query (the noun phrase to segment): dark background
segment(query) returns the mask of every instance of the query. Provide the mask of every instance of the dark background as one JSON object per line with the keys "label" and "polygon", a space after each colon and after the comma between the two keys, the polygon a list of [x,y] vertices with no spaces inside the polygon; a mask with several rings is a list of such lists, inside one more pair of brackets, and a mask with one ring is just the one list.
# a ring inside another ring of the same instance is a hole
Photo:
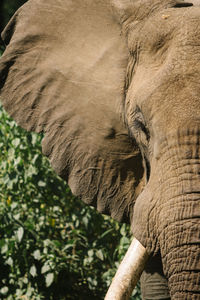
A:
{"label": "dark background", "polygon": [[5,27],[9,20],[17,9],[27,1],[25,0],[1,0],[0,3],[0,29],[1,33],[4,27]]}
{"label": "dark background", "polygon": [[[9,21],[12,16],[17,9],[27,1],[25,0],[0,0],[0,32],[2,32],[4,28]],[[4,49],[4,45],[2,40],[0,37],[0,54]]]}

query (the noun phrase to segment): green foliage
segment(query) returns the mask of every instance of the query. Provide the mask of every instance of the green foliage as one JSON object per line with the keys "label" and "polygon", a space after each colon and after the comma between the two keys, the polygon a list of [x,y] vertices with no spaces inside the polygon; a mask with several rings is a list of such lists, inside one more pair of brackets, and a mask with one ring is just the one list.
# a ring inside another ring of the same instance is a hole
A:
{"label": "green foliage", "polygon": [[1,46],[0,44],[0,57],[2,55],[4,50],[4,46]]}
{"label": "green foliage", "polygon": [[[86,206],[72,195],[68,187],[51,169],[48,161],[41,153],[41,141],[42,137],[33,133],[28,133],[16,126],[15,122],[10,119],[1,107],[0,109],[0,146],[1,150],[0,161],[0,284],[0,299],[29,299],[33,300],[48,299],[70,299],[103,299],[109,285],[118,265],[130,243],[130,237],[129,228],[99,214],[93,209]],[[138,289],[135,289],[133,299],[140,299]]]}
{"label": "green foliage", "polygon": [[[0,3],[0,33],[1,33],[9,21],[10,19],[18,8],[26,2],[28,0],[1,0]],[[0,54],[1,56],[5,48],[0,36]]]}

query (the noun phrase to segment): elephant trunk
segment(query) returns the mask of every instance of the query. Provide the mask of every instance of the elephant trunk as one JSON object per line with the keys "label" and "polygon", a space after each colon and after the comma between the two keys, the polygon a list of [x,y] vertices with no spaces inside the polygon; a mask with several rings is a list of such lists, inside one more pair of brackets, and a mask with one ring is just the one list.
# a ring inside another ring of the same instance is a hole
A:
{"label": "elephant trunk", "polygon": [[[187,299],[199,299],[200,295],[200,237],[199,232],[200,228],[200,224],[198,216],[200,208],[199,206],[200,193],[195,194],[191,193],[191,194],[182,195],[172,199],[176,206],[171,203],[172,209],[164,214],[168,214],[167,222],[165,222],[165,226],[162,230],[159,236],[159,241],[163,265],[165,274],[168,279],[168,283],[172,299],[180,300]],[[188,207],[184,202],[186,201],[191,203]],[[176,204],[180,202],[180,206]],[[188,215],[186,212],[188,209]],[[189,216],[189,212],[192,214]]]}
{"label": "elephant trunk", "polygon": [[156,219],[155,217],[157,231],[156,234],[161,254],[163,264],[164,272],[168,280],[171,298],[176,300],[191,299],[200,299],[200,204],[200,139],[200,135],[189,133],[184,136],[180,136],[175,141],[170,139],[162,149],[162,155],[158,160],[160,176],[159,196],[161,200],[157,206],[156,211]]}
{"label": "elephant trunk", "polygon": [[[200,283],[200,224],[199,220],[200,214],[200,135],[195,132],[187,132],[187,134],[179,136],[175,138],[165,140],[157,157],[154,157],[151,163],[151,173],[149,181],[146,187],[136,201],[133,218],[133,234],[145,245],[148,252],[154,255],[160,251],[163,265],[163,270],[168,280],[170,294],[172,300],[199,299],[200,293],[199,285]],[[142,251],[140,268],[135,268],[137,276],[133,275],[135,273],[128,272],[130,276],[126,277],[127,272],[135,255],[131,249],[127,254],[122,265],[125,265],[125,269],[120,267],[105,299],[108,300],[127,300],[131,294],[131,281],[135,283],[144,267],[144,257],[147,258],[146,250],[142,247]],[[127,261],[126,257],[131,258]]]}
{"label": "elephant trunk", "polygon": [[[177,246],[173,247],[172,243],[170,246],[171,249],[167,252],[163,258],[163,264],[167,266],[167,270],[166,274],[168,278],[168,285],[170,290],[171,298],[173,300],[195,299],[199,299],[200,295],[200,278],[199,273],[200,269],[199,265],[199,246],[195,240],[195,245],[192,245],[192,241],[186,241],[187,245],[182,243],[182,245]],[[182,231],[182,235],[187,236],[192,233]],[[178,238],[182,239],[181,234]],[[173,235],[170,239],[174,239]]]}

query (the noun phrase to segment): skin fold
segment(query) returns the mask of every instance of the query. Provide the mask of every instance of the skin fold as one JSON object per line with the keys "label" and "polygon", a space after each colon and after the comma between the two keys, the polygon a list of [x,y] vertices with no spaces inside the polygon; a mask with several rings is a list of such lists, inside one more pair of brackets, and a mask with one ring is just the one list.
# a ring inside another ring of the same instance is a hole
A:
{"label": "skin fold", "polygon": [[117,220],[131,223],[132,233],[145,248],[150,258],[141,277],[143,299],[174,299],[178,300],[191,299],[200,299],[200,238],[199,234],[200,162],[200,16],[200,1],[150,0],[75,0],[29,0],[15,15],[6,28],[2,36],[7,47],[0,61],[0,86],[2,103],[11,116],[25,129],[44,133],[43,152],[50,160],[53,167],[58,174],[67,181],[73,193],[102,213],[108,214]]}

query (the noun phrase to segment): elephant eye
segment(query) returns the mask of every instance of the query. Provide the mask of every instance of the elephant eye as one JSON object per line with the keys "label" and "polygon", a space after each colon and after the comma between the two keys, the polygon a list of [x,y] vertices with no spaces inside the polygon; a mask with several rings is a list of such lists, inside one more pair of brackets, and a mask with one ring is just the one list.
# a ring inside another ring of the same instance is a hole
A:
{"label": "elephant eye", "polygon": [[148,130],[144,123],[139,119],[135,119],[133,123],[134,123],[133,125],[136,131],[142,131],[145,135],[148,142],[150,138],[149,130],[148,132]]}
{"label": "elephant eye", "polygon": [[140,148],[143,159],[143,163],[145,171],[146,177],[146,182],[148,182],[150,175],[150,171],[149,154],[150,149],[149,145],[150,135],[148,128],[145,125],[142,119],[138,116],[139,117],[135,118],[132,124],[130,132],[131,132],[131,135],[135,137],[138,143],[139,148]]}
{"label": "elephant eye", "polygon": [[146,125],[146,123],[141,110],[138,105],[137,105],[134,110],[134,113],[132,115],[133,119],[132,120],[132,125],[134,132],[135,130],[136,135],[141,134],[142,131],[145,136],[147,141],[149,141],[150,137],[150,134],[148,129]]}
{"label": "elephant eye", "polygon": [[148,182],[150,175],[151,167],[150,169],[150,164],[146,156],[144,155],[145,168],[146,172],[146,181]]}
{"label": "elephant eye", "polygon": [[172,7],[177,8],[186,7],[193,6],[193,3],[188,2],[184,2],[180,1],[182,2],[178,2]]}

